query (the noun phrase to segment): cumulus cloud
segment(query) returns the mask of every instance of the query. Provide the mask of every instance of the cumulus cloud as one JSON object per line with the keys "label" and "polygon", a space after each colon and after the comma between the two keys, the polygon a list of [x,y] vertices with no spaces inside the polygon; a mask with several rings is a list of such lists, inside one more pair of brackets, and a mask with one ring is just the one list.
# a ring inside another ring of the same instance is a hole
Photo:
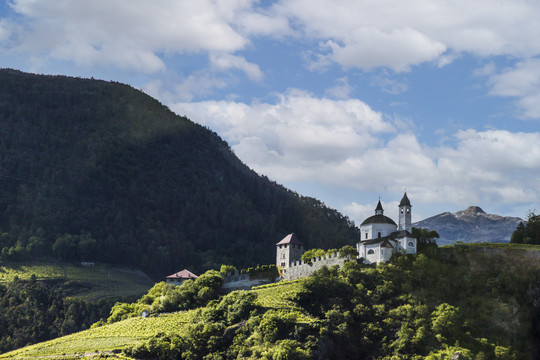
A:
{"label": "cumulus cloud", "polygon": [[516,103],[519,110],[519,116],[526,118],[532,118],[536,119],[540,118],[540,59],[535,58],[520,61],[510,68],[505,69],[497,73],[493,68],[489,74],[489,78],[488,83],[491,88],[489,93],[496,96],[513,97],[517,98]]}
{"label": "cumulus cloud", "polygon": [[255,102],[251,104],[221,101],[174,104],[173,109],[218,131],[231,145],[236,154],[252,168],[280,182],[307,182],[313,179],[332,186],[340,186],[370,192],[401,192],[405,186],[419,202],[462,204],[497,202],[509,204],[540,200],[536,190],[540,185],[540,133],[523,133],[500,130],[479,131],[470,129],[457,132],[452,136],[452,146],[446,145],[431,147],[421,144],[413,133],[397,127],[392,119],[376,111],[357,99],[337,100],[316,97],[296,89],[278,96],[276,104]]}
{"label": "cumulus cloud", "polygon": [[533,0],[514,2],[502,0],[483,0],[457,3],[449,0],[435,2],[428,0],[400,1],[386,0],[374,2],[363,1],[293,0],[285,0],[276,5],[276,10],[281,16],[289,18],[295,30],[315,39],[326,39],[331,50],[327,56],[342,66],[351,67],[370,68],[384,66],[399,71],[409,70],[410,66],[423,62],[438,60],[439,65],[449,64],[460,52],[468,52],[479,56],[506,55],[525,57],[533,56],[540,53],[540,44],[537,40],[537,35],[540,30],[536,20],[540,12],[540,4]]}
{"label": "cumulus cloud", "polygon": [[53,58],[72,61],[83,65],[108,63],[122,68],[126,67],[141,71],[153,72],[163,70],[164,64],[157,54],[164,53],[179,53],[203,51],[230,52],[241,49],[250,41],[233,28],[235,12],[242,13],[248,8],[250,2],[242,1],[229,1],[226,5],[208,0],[194,2],[188,1],[162,0],[149,2],[141,0],[125,1],[98,0],[81,2],[65,0],[52,1],[36,0],[15,0],[10,4],[14,11],[26,17],[26,28],[19,33],[19,44],[15,50],[36,52],[45,51]]}

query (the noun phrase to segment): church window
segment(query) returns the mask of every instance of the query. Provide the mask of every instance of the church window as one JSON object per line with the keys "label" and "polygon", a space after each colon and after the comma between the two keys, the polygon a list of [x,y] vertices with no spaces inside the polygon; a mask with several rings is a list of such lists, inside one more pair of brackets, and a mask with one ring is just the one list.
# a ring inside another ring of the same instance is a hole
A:
{"label": "church window", "polygon": [[413,242],[409,242],[408,245],[410,247],[414,247],[414,246]]}
{"label": "church window", "polygon": [[405,213],[404,212],[403,208],[401,208],[401,214]]}
{"label": "church window", "polygon": [[411,213],[410,212],[410,209],[408,207],[407,209],[407,214]]}
{"label": "church window", "polygon": [[374,254],[374,250],[372,249],[370,249],[367,254],[369,255]]}
{"label": "church window", "polygon": [[285,262],[282,262],[281,265],[281,267],[285,267]]}
{"label": "church window", "polygon": [[284,259],[285,259],[285,254],[281,254],[281,258]]}
{"label": "church window", "polygon": [[365,239],[368,239],[368,234],[366,231],[365,235]]}

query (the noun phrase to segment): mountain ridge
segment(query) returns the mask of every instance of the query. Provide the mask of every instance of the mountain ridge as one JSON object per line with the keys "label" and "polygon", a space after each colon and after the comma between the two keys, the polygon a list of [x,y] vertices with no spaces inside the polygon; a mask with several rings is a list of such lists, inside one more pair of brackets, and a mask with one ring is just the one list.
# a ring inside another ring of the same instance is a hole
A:
{"label": "mountain ridge", "polygon": [[519,223],[523,221],[521,218],[515,217],[502,216],[497,214],[488,214],[480,206],[470,206],[467,208],[454,213],[448,212],[444,212],[414,223],[413,227],[425,228],[439,232],[440,238],[436,240],[439,245],[443,245],[452,244],[459,241],[474,243],[479,242],[509,242],[512,234]]}

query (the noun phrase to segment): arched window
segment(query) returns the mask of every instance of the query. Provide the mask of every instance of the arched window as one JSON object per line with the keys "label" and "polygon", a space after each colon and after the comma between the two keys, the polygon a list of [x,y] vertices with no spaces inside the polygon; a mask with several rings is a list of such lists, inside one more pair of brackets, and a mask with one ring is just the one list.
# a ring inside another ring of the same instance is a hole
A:
{"label": "arched window", "polygon": [[369,255],[374,254],[375,253],[373,249],[371,249],[366,253]]}
{"label": "arched window", "polygon": [[410,247],[414,247],[414,243],[411,241],[409,242],[408,243],[409,248]]}

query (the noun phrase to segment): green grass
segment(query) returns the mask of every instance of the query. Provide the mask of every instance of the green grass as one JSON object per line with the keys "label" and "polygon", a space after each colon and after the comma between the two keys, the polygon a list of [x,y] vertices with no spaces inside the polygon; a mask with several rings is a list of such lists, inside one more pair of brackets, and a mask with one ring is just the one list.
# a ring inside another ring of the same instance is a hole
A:
{"label": "green grass", "polygon": [[0,262],[0,283],[5,283],[11,281],[16,277],[20,279],[30,279],[33,274],[40,281],[65,281],[65,289],[69,296],[93,301],[103,298],[107,299],[139,297],[154,285],[153,281],[142,272],[121,268],[116,268],[101,264],[90,267],[81,266],[75,263],[48,262]]}

